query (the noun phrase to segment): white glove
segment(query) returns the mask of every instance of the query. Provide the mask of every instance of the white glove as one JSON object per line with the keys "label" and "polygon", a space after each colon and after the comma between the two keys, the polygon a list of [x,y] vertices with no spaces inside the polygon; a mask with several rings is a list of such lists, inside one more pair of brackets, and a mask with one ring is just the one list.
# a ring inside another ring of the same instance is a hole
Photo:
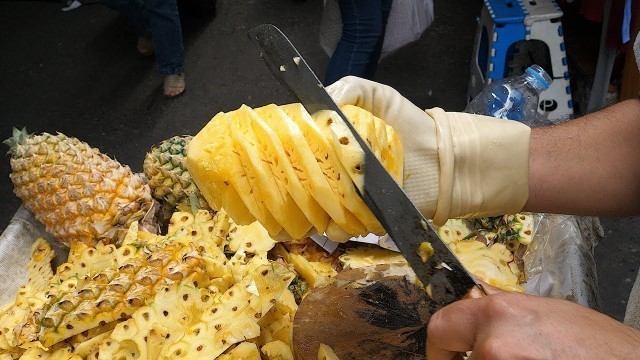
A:
{"label": "white glove", "polygon": [[327,87],[327,91],[339,106],[351,104],[368,110],[394,128],[401,138],[405,152],[404,169],[404,190],[425,217],[432,218],[435,225],[440,226],[449,218],[466,217],[479,217],[520,212],[528,197],[528,177],[530,128],[516,121],[509,121],[471,114],[446,112],[439,108],[422,111],[394,89],[385,85],[352,76],[348,76]]}

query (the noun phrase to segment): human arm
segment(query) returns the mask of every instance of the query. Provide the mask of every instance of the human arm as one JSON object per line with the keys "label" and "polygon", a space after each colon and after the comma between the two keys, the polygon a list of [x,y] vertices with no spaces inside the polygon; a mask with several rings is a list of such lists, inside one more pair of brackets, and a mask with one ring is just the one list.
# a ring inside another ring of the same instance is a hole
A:
{"label": "human arm", "polygon": [[[437,109],[421,110],[389,86],[353,77],[345,77],[327,89],[338,105],[349,104],[363,107],[384,120],[400,134],[405,150],[405,191],[427,218],[432,218],[440,213],[453,217],[472,217],[498,215],[524,209],[529,211],[585,215],[619,215],[640,214],[640,100],[629,100],[563,124],[532,129],[531,133],[523,131],[522,124],[475,115],[447,112]],[[443,145],[442,124],[449,124],[449,147]],[[448,177],[441,165],[451,159],[456,166]],[[443,204],[451,205],[449,211],[437,211]]]}
{"label": "human arm", "polygon": [[427,356],[428,360],[461,359],[460,352],[473,351],[472,359],[584,359],[628,359],[637,358],[640,351],[640,330],[632,328],[596,311],[566,300],[547,298],[523,294],[503,292],[478,299],[462,300],[449,305],[434,314],[429,322],[427,338]]}
{"label": "human arm", "polygon": [[614,216],[640,214],[640,100],[635,99],[622,102],[586,116],[557,125],[532,129],[530,147],[529,198],[524,209],[528,211],[583,215]]}

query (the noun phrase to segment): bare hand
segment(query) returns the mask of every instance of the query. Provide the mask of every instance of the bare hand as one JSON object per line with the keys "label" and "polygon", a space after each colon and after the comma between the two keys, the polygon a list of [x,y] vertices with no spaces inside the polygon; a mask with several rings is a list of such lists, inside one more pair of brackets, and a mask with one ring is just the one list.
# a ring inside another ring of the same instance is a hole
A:
{"label": "bare hand", "polygon": [[433,315],[428,326],[427,347],[427,356],[428,360],[461,359],[460,352],[473,351],[470,359],[583,359],[631,359],[638,358],[640,351],[640,331],[620,323],[609,317],[583,306],[564,300],[546,298],[522,294],[490,291],[493,295],[477,299],[462,300],[447,306]]}

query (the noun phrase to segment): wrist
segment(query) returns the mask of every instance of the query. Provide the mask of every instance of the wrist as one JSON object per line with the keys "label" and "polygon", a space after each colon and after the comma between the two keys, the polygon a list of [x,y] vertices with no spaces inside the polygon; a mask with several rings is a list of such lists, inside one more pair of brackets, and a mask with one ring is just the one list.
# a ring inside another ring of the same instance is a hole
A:
{"label": "wrist", "polygon": [[440,188],[433,224],[440,225],[450,218],[461,217],[479,217],[509,213],[516,213],[522,209],[528,198],[529,146],[530,128],[522,123],[471,114],[446,112],[437,108],[426,111],[437,123],[438,145],[438,153],[440,161]]}

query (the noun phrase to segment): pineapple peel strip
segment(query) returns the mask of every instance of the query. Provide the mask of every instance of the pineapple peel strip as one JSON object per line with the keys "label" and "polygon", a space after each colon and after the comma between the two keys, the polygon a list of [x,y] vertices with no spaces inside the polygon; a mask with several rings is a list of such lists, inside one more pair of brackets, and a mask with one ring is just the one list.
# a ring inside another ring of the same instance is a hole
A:
{"label": "pineapple peel strip", "polygon": [[198,279],[204,272],[204,266],[201,257],[193,247],[180,244],[157,246],[145,248],[134,257],[130,258],[118,267],[110,267],[95,275],[82,287],[76,287],[65,294],[51,297],[44,306],[32,312],[24,323],[17,328],[19,342],[23,344],[38,341],[47,347],[84,331],[129,315],[142,305],[160,288],[165,284],[170,284],[180,279],[190,277]]}
{"label": "pineapple peel strip", "polygon": [[233,344],[259,336],[260,332],[258,321],[276,304],[277,300],[283,293],[294,278],[294,274],[283,265],[273,261],[268,265],[260,266],[241,281],[225,292],[212,307],[201,315],[202,322],[194,326],[202,330],[189,332],[183,337],[181,342],[169,347],[169,354],[175,354],[177,350],[186,357],[192,356],[197,358],[200,353],[205,354],[209,358],[218,356]]}

